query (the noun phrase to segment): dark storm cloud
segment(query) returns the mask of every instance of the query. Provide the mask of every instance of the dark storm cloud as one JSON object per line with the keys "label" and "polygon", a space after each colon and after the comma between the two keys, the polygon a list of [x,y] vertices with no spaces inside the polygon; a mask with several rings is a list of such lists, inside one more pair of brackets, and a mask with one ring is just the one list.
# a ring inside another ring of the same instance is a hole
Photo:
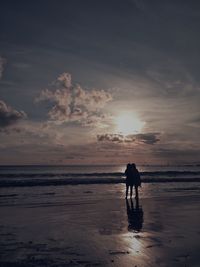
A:
{"label": "dark storm cloud", "polygon": [[50,120],[61,122],[77,122],[86,125],[94,124],[103,118],[103,114],[100,112],[107,102],[112,100],[111,94],[103,90],[95,90],[97,89],[89,90],[85,90],[79,85],[72,85],[71,80],[71,75],[68,73],[62,73],[53,84],[54,89],[52,90],[46,89],[42,91],[40,95],[36,98],[36,102],[47,101],[53,104],[48,113]]}
{"label": "dark storm cloud", "polygon": [[1,99],[0,101],[0,128],[4,128],[8,126],[10,126],[16,123],[20,120],[26,118],[27,115],[26,114],[24,111],[18,111],[13,108],[9,106],[4,102]]}
{"label": "dark storm cloud", "polygon": [[151,145],[157,144],[156,143],[161,140],[157,137],[161,134],[159,133],[142,133],[140,134],[127,135],[115,134],[101,134],[97,135],[97,141],[100,142],[126,143],[133,143],[138,142]]}

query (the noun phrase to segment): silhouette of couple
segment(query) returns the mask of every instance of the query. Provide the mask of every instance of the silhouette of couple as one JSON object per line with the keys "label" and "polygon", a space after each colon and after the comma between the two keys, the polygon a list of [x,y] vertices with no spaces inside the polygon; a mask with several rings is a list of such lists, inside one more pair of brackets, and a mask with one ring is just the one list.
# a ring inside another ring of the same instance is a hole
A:
{"label": "silhouette of couple", "polygon": [[126,179],[126,200],[128,196],[129,187],[130,189],[130,198],[132,198],[133,185],[135,188],[135,198],[137,199],[139,198],[138,191],[138,187],[141,186],[141,180],[139,172],[137,169],[135,164],[133,162],[132,164],[128,163],[125,171]]}
{"label": "silhouette of couple", "polygon": [[[126,204],[128,220],[129,225],[128,226],[128,231],[139,232],[141,231],[143,224],[143,212],[142,207],[139,206],[139,202],[138,187],[141,186],[141,180],[139,172],[137,169],[135,164],[133,162],[132,164],[128,163],[125,171],[126,179]],[[133,186],[135,189],[135,198],[136,200],[135,207],[132,200]],[[130,187],[130,203],[129,205],[128,197],[129,189]]]}

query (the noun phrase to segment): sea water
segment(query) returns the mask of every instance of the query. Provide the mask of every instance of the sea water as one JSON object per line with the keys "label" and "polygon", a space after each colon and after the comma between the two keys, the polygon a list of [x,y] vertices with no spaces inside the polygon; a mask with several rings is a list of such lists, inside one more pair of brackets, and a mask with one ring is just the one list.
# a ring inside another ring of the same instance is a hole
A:
{"label": "sea water", "polygon": [[[0,166],[0,187],[9,187],[32,186],[49,186],[53,185],[57,186],[61,185],[96,184],[109,184],[122,183],[125,181],[125,177],[124,173],[126,166],[122,165],[75,165],[71,166],[67,165],[68,166]],[[187,165],[165,166],[158,165],[156,166],[144,165],[136,166],[141,174],[141,178],[144,183],[158,183],[181,182],[200,182],[200,165]]]}

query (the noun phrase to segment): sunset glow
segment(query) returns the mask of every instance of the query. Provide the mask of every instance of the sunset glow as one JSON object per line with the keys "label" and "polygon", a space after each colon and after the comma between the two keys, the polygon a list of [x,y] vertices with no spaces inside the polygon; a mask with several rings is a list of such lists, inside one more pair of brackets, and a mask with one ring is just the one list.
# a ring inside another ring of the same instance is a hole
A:
{"label": "sunset glow", "polygon": [[131,113],[126,113],[119,115],[116,119],[116,124],[117,132],[122,134],[127,135],[137,133],[141,131],[145,123],[140,120],[135,114]]}

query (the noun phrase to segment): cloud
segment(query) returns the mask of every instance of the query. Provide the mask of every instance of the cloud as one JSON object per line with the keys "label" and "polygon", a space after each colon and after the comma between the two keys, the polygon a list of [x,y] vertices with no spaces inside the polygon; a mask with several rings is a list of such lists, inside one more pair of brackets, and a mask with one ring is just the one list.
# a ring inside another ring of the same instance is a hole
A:
{"label": "cloud", "polygon": [[59,85],[63,85],[64,87],[68,88],[72,86],[71,79],[71,74],[67,73],[61,73],[63,74],[59,75],[57,79],[54,83],[58,85],[59,87]]}
{"label": "cloud", "polygon": [[124,142],[124,136],[119,134],[99,134],[101,135],[97,135],[97,141],[102,142],[113,142],[120,143]]}
{"label": "cloud", "polygon": [[97,141],[100,142],[105,142],[122,143],[141,143],[148,144],[152,145],[156,143],[160,140],[157,136],[161,134],[159,133],[142,133],[140,134],[127,135],[115,134],[101,134],[97,135]]}
{"label": "cloud", "polygon": [[4,69],[4,66],[6,62],[6,60],[0,56],[0,78],[1,80]]}
{"label": "cloud", "polygon": [[0,102],[0,128],[7,128],[5,127],[10,126],[18,122],[18,121],[27,117],[26,113],[23,111],[18,111],[13,108],[9,106],[4,102],[1,99]]}
{"label": "cloud", "polygon": [[83,89],[80,85],[73,85],[71,81],[71,75],[68,73],[63,73],[58,77],[56,81],[52,83],[53,88],[52,90],[48,89],[42,90],[40,94],[36,99],[36,102],[46,101],[51,103],[52,107],[50,109],[48,113],[50,120],[56,121],[61,123],[66,122],[77,122],[84,125],[89,125],[99,121],[103,119],[104,117],[102,110],[107,103],[112,100],[111,94],[103,90],[97,90],[95,89],[91,90],[87,90]]}
{"label": "cloud", "polygon": [[159,134],[160,136],[160,133],[142,133],[140,134],[135,135],[136,140],[137,140],[143,143],[152,145],[158,142],[159,141],[161,140],[158,137]]}

